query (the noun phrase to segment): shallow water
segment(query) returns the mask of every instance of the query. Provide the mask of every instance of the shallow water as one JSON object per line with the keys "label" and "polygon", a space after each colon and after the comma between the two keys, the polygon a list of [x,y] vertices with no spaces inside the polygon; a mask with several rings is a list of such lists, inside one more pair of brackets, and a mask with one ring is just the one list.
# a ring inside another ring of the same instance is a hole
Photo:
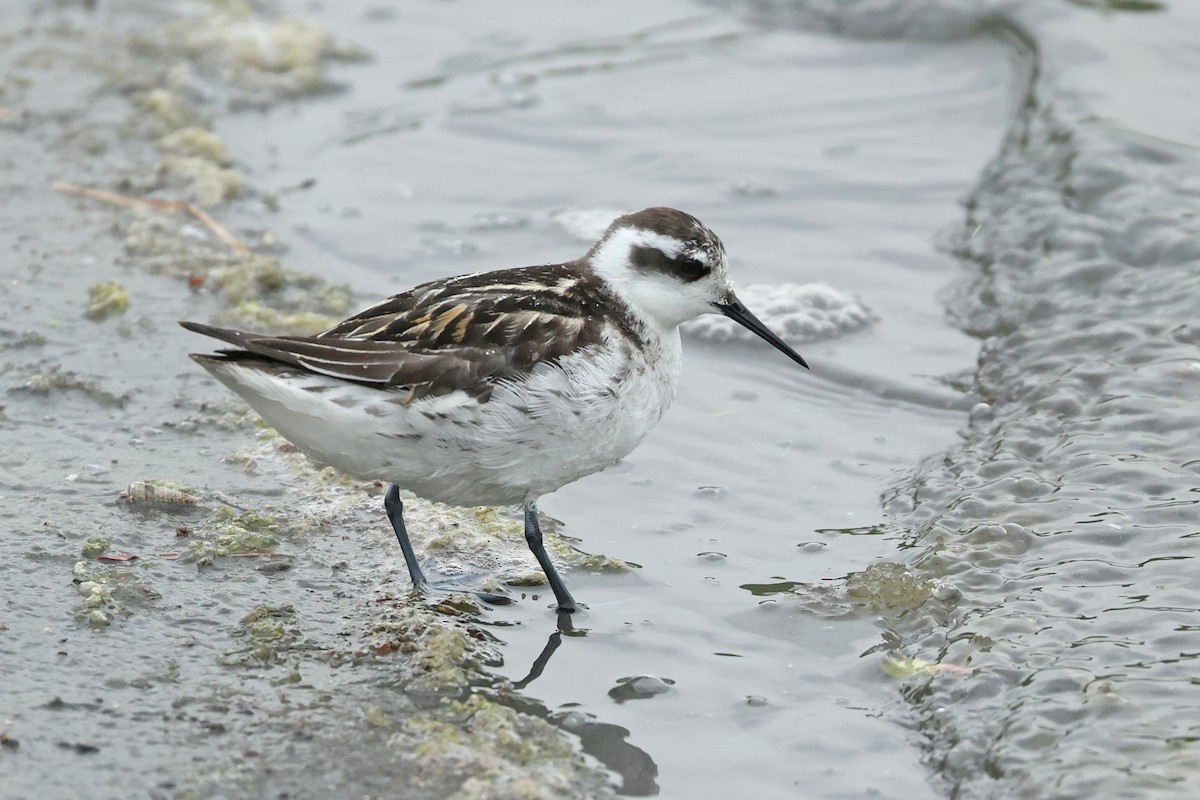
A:
{"label": "shallow water", "polygon": [[[585,549],[642,564],[641,570],[566,575],[586,610],[561,639],[543,598],[491,611],[482,619],[531,707],[556,717],[621,792],[675,797],[1188,797],[1195,792],[1193,558],[1197,365],[1196,147],[1200,118],[1188,104],[1196,12],[1102,13],[1079,4],[607,3],[604,13],[525,2],[497,20],[461,4],[372,3],[296,8],[373,55],[333,71],[340,93],[218,114],[214,124],[255,193],[221,215],[235,230],[270,228],[287,248],[286,265],[350,284],[364,302],[441,274],[574,258],[585,246],[560,215],[669,203],[696,213],[724,238],[739,283],[825,283],[860,298],[879,318],[865,329],[801,346],[814,370],[803,373],[765,345],[688,338],[678,401],[658,429],[623,463],[540,502]],[[5,285],[4,562],[10,594],[0,625],[0,666],[16,678],[0,718],[21,749],[0,751],[13,796],[69,796],[86,781],[100,797],[198,790],[202,796],[388,796],[411,773],[370,721],[403,719],[412,700],[381,668],[338,663],[345,638],[381,612],[374,599],[405,572],[375,509],[356,509],[280,546],[297,555],[290,570],[197,567],[156,560],[142,573],[153,591],[124,597],[134,615],[99,630],[79,621],[70,570],[87,535],[110,533],[125,547],[162,551],[188,514],[133,516],[110,501],[128,481],[158,475],[278,504],[289,475],[274,467],[243,475],[218,460],[251,440],[246,430],[184,424],[222,393],[183,357],[198,345],[171,320],[217,314],[221,304],[156,276],[111,267],[120,243],[97,236],[109,214],[38,193],[30,169],[14,169],[2,224],[17,270]],[[105,161],[74,160],[58,118],[90,101],[87,84],[51,89],[52,66],[20,64],[9,71],[42,69],[30,97],[0,102],[36,110],[35,124],[4,129],[14,167],[55,151],[71,179],[106,182]],[[281,674],[227,663],[246,635],[245,615],[261,605],[295,605],[281,617],[329,659],[305,662],[301,689],[272,689]],[[99,325],[81,319],[82,285],[117,276],[137,300],[124,322]],[[22,385],[55,364],[98,383],[53,392],[54,409]],[[89,112],[92,124],[115,120],[118,100],[102,93]],[[126,146],[111,123],[109,162]]]}
{"label": "shallow water", "polygon": [[[377,54],[374,64],[345,72],[349,91],[333,103],[276,111],[268,123],[290,135],[264,143],[257,119],[222,129],[239,151],[274,156],[265,179],[285,187],[316,176],[316,187],[287,201],[284,219],[300,237],[292,256],[369,294],[457,271],[572,258],[586,246],[562,237],[545,210],[677,204],[702,217],[723,236],[741,282],[828,282],[887,313],[867,332],[802,348],[815,369],[805,374],[765,347],[687,343],[685,376],[671,414],[641,447],[617,468],[562,490],[539,504],[589,548],[645,565],[630,577],[571,575],[571,585],[590,611],[577,621],[589,635],[566,640],[529,691],[553,708],[570,706],[625,728],[658,767],[657,783],[668,796],[777,791],[802,785],[817,796],[917,796],[928,791],[903,731],[870,718],[889,677],[857,657],[880,640],[870,618],[829,621],[739,588],[783,579],[818,584],[895,554],[881,537],[840,535],[879,522],[878,493],[934,441],[949,442],[964,407],[939,377],[969,367],[975,345],[946,325],[936,294],[954,271],[953,261],[935,250],[932,239],[1003,134],[1010,94],[1004,49],[987,37],[941,48],[848,41],[794,31],[773,32],[728,14],[681,4],[586,17],[542,5],[475,30],[454,7],[432,7],[367,27],[331,17],[324,22]],[[495,614],[507,624],[504,674],[520,680],[554,628],[544,610],[523,607]],[[615,704],[608,695],[619,679],[644,673],[671,680],[670,692],[643,701]],[[402,116],[418,125],[388,132]],[[368,137],[367,118],[381,129]]]}

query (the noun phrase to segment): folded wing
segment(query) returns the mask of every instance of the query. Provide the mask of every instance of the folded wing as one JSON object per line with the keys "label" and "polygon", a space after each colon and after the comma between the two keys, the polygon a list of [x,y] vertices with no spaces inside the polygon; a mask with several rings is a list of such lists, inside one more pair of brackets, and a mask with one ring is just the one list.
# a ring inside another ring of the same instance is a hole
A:
{"label": "folded wing", "polygon": [[466,276],[430,283],[392,297],[313,337],[265,336],[189,322],[181,323],[185,328],[233,344],[238,350],[220,350],[219,357],[281,365],[404,393],[404,403],[461,390],[485,401],[497,381],[519,377],[541,362],[552,361],[601,340],[602,326],[600,289],[569,264]]}

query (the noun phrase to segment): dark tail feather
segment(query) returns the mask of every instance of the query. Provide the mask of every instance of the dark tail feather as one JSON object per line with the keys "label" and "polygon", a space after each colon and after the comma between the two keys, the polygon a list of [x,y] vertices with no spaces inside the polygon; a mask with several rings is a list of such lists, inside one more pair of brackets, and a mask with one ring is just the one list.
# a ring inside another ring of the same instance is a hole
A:
{"label": "dark tail feather", "polygon": [[261,347],[255,347],[254,342],[272,338],[257,334],[218,327],[190,321],[179,321],[180,325],[186,329],[198,333],[232,344],[242,349],[230,349],[218,348],[215,353],[201,354],[189,354],[191,358],[207,368],[230,361],[253,362],[261,366],[268,365],[288,365],[293,367],[302,366],[295,359],[279,358],[269,353],[261,353]]}
{"label": "dark tail feather", "polygon": [[186,329],[204,335],[244,348],[245,348],[247,339],[252,335],[245,332],[222,328],[190,321],[179,321],[180,325]]}

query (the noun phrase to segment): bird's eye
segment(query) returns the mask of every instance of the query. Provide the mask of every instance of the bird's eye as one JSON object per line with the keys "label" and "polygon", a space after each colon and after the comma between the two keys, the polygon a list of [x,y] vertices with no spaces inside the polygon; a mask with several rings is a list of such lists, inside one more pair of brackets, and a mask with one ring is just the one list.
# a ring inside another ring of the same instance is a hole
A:
{"label": "bird's eye", "polygon": [[679,269],[684,278],[691,280],[695,280],[701,277],[708,272],[708,266],[696,258],[682,258],[679,263]]}

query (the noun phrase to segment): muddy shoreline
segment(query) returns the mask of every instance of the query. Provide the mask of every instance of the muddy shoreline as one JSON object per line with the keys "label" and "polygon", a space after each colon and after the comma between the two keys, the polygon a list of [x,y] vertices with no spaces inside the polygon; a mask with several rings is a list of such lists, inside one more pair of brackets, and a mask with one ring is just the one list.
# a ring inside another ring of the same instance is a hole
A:
{"label": "muddy shoreline", "polygon": [[[0,131],[6,154],[3,231],[9,262],[0,335],[5,387],[3,476],[6,583],[35,589],[10,598],[0,621],[0,651],[8,678],[2,712],[5,798],[65,796],[85,791],[92,797],[325,796],[323,786],[347,796],[388,795],[401,783],[407,797],[597,797],[612,793],[610,778],[574,744],[587,719],[564,722],[485,669],[500,658],[468,595],[414,604],[381,528],[379,488],[320,471],[179,359],[182,338],[170,320],[193,316],[280,330],[310,331],[351,310],[352,291],[283,267],[286,246],[265,225],[227,230],[218,219],[257,217],[268,223],[273,196],[244,176],[210,123],[221,116],[330,92],[329,65],[367,57],[308,21],[262,13],[240,4],[174,3],[143,12],[104,4],[94,10],[28,2],[23,29],[4,36]],[[524,544],[512,520],[416,503],[415,517],[431,535],[454,528],[456,543],[436,555],[451,567],[487,542],[492,573],[511,581],[533,572],[518,555]],[[560,542],[555,552],[569,563],[583,557]]]}

